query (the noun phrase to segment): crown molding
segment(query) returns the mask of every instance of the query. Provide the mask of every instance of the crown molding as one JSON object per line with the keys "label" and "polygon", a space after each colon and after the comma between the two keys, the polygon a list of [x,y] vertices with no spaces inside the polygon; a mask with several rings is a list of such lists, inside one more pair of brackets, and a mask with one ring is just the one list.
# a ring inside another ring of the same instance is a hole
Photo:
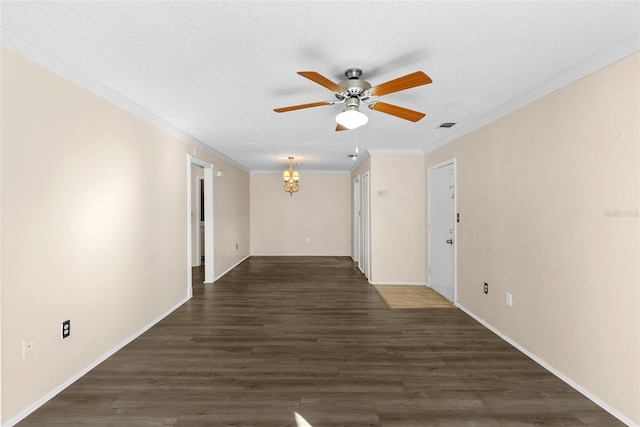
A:
{"label": "crown molding", "polygon": [[372,156],[367,148],[362,155],[358,156],[356,162],[354,162],[353,166],[349,169],[349,173],[352,174],[368,159]]}
{"label": "crown molding", "polygon": [[424,150],[420,149],[407,149],[403,150],[393,149],[367,149],[367,152],[371,155],[425,155]]}
{"label": "crown molding", "polygon": [[640,32],[636,32],[634,35],[613,46],[591,56],[562,71],[541,85],[520,95],[474,121],[463,126],[437,141],[424,150],[422,154],[428,154],[470,133],[483,127],[496,120],[578,80],[628,56],[640,51]]}
{"label": "crown molding", "polygon": [[[349,175],[350,173],[349,171],[341,170],[310,170],[296,169],[300,174],[311,175],[337,175],[344,174]],[[282,169],[276,170],[254,170],[249,173],[252,175],[265,175],[276,174],[281,175],[285,169],[284,166]]]}
{"label": "crown molding", "polygon": [[209,146],[203,142],[148,110],[125,96],[50,54],[3,28],[1,35],[1,44],[32,61],[113,104],[173,135],[201,150],[206,152],[249,173],[250,169]]}

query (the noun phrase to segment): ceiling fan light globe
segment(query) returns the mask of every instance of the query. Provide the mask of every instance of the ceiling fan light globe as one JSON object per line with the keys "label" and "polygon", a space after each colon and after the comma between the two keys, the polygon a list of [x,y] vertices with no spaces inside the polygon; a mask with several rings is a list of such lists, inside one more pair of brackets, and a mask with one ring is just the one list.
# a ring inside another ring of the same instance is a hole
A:
{"label": "ceiling fan light globe", "polygon": [[354,129],[363,125],[368,122],[368,117],[364,114],[356,110],[348,109],[336,115],[336,122],[341,125],[348,129]]}

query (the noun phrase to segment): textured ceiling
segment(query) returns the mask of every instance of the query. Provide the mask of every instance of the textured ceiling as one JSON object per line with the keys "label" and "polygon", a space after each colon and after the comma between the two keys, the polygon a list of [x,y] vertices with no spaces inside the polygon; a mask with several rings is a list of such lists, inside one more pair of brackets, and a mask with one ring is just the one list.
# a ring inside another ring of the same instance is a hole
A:
{"label": "textured ceiling", "polygon": [[[427,152],[579,77],[581,70],[591,71],[639,48],[640,2],[599,1],[583,2],[526,1],[520,2],[310,1],[112,2],[1,2],[2,43],[65,75],[176,132],[213,149],[250,171],[280,170],[290,154],[305,164],[299,170],[349,170],[354,164],[348,157],[357,145],[361,152]],[[335,115],[343,108],[339,104],[277,114],[272,108],[335,99],[330,91],[296,74],[300,71],[316,71],[334,81],[344,80],[344,70],[356,66],[364,71],[362,78],[374,85],[420,70],[432,77],[434,83],[385,96],[380,100],[426,113],[425,119],[415,123],[363,108],[370,122],[356,131],[335,132]],[[438,128],[442,122],[458,123],[451,129]]]}

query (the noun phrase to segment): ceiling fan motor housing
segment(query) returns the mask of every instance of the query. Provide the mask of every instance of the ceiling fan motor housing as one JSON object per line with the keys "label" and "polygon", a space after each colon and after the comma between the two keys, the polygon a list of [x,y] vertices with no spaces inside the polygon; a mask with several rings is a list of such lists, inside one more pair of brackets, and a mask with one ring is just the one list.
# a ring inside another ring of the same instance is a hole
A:
{"label": "ceiling fan motor housing", "polygon": [[[359,97],[367,90],[371,88],[371,85],[366,81],[358,79],[362,74],[362,70],[358,68],[350,68],[345,71],[345,75],[348,79],[337,84],[348,92],[348,97]],[[342,100],[346,97],[341,94],[336,94],[337,97]]]}

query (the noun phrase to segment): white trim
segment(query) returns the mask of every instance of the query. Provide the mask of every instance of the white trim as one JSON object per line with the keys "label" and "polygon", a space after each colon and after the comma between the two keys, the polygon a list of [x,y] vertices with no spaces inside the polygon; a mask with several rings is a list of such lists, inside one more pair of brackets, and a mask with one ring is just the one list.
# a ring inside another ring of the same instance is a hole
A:
{"label": "white trim", "polygon": [[428,285],[424,282],[401,282],[397,281],[395,282],[368,282],[372,285],[377,286],[375,285],[392,286],[420,286],[424,286]]}
{"label": "white trim", "polygon": [[[352,174],[348,171],[342,170],[304,170],[293,168],[298,170],[300,174],[319,175],[334,174],[338,174],[342,175],[343,174],[348,175]],[[249,173],[252,175],[278,174],[282,175],[283,172],[288,166],[278,170],[254,170]]]}
{"label": "white trim", "polygon": [[371,155],[423,155],[425,154],[424,150],[420,149],[367,149],[366,151]]}
{"label": "white trim", "polygon": [[448,165],[453,163],[454,173],[454,198],[453,239],[454,243],[453,266],[453,303],[456,304],[457,300],[457,268],[458,264],[457,253],[458,242],[457,221],[457,201],[458,197],[457,176],[457,157],[453,157],[452,159],[446,160],[431,166],[427,170],[425,187],[427,190],[426,205],[427,218],[428,220],[426,225],[427,237],[426,235],[427,256],[426,286],[431,289],[430,282],[430,263],[431,253],[429,245],[430,221],[431,217],[430,212],[430,205],[429,200],[430,196],[429,187],[429,178],[431,171]]}
{"label": "white trim", "polygon": [[351,256],[353,261],[357,262],[359,267],[360,261],[360,210],[361,200],[360,175],[356,175],[355,177],[352,177],[352,240],[352,252]]}
{"label": "white trim", "polygon": [[179,128],[175,126],[123,95],[70,65],[26,41],[18,36],[3,28],[1,36],[3,45],[35,62],[83,88],[146,121],[210,154],[249,173],[250,169],[216,150]]}
{"label": "white trim", "polygon": [[456,128],[454,132],[447,132],[447,135],[431,144],[422,154],[428,154],[472,132],[545,96],[609,65],[639,51],[640,33],[635,33],[634,35],[618,44],[589,57],[564,70],[545,82],[526,93],[520,95],[474,121]]}
{"label": "white trim", "polygon": [[112,349],[105,353],[88,366],[75,374],[67,380],[34,402],[14,417],[6,421],[2,426],[7,427],[13,426],[25,418],[66,388],[79,379],[120,350],[140,336],[166,317],[189,300],[189,298],[184,298],[179,302],[129,337]]}
{"label": "white trim", "polygon": [[250,256],[253,257],[349,257],[350,259],[350,254],[314,254],[306,253],[292,254],[294,253],[286,254],[269,254],[251,253]]}
{"label": "white trim", "polygon": [[214,168],[211,163],[209,167],[205,167],[204,172],[205,194],[204,198],[205,210],[204,248],[205,260],[205,277],[203,283],[208,284],[213,283],[215,275],[214,268],[215,264],[214,249],[214,201]]}
{"label": "white trim", "polygon": [[532,353],[515,341],[487,322],[467,308],[460,304],[456,303],[455,305],[478,322],[521,352],[580,393],[625,424],[632,427],[638,427],[639,425],[635,423],[629,418],[610,406],[575,382],[541,358]]}
{"label": "white trim", "polygon": [[377,155],[415,155],[424,156],[426,153],[426,151],[422,149],[408,149],[404,150],[396,149],[380,149],[370,148],[366,149],[362,155],[358,157],[357,161],[352,166],[349,170],[352,174],[368,159],[374,154]]}
{"label": "white trim", "polygon": [[456,158],[456,157],[449,159],[430,166],[429,165],[428,170],[437,169],[453,163],[455,166]]}
{"label": "white trim", "polygon": [[192,282],[193,278],[192,269],[192,222],[191,218],[192,206],[192,194],[191,190],[192,172],[192,168],[191,155],[187,154],[186,162],[187,168],[187,189],[186,193],[187,201],[187,209],[186,213],[187,217],[187,259],[188,263],[186,284],[187,286],[187,296],[189,299],[193,297],[193,291]]}
{"label": "white trim", "polygon": [[358,156],[357,160],[352,166],[349,170],[352,174],[368,159],[370,158],[370,154],[368,150],[365,150],[363,154],[359,156]]}
{"label": "white trim", "polygon": [[216,281],[222,277],[235,268],[250,257],[250,255],[247,255],[235,264],[222,273],[216,277],[214,281]]}
{"label": "white trim", "polygon": [[[362,252],[363,260],[366,255],[366,272],[364,268],[360,268],[360,269],[367,279],[370,284],[371,282],[371,273],[372,269],[371,262],[371,188],[371,175],[369,169],[362,174],[361,192],[362,198],[361,211],[364,213],[361,216],[362,231],[361,235],[362,243]],[[365,176],[367,183],[367,192],[364,188]],[[367,228],[363,227],[366,223]],[[367,244],[365,246],[365,240]],[[365,263],[363,262],[363,267]]]}

